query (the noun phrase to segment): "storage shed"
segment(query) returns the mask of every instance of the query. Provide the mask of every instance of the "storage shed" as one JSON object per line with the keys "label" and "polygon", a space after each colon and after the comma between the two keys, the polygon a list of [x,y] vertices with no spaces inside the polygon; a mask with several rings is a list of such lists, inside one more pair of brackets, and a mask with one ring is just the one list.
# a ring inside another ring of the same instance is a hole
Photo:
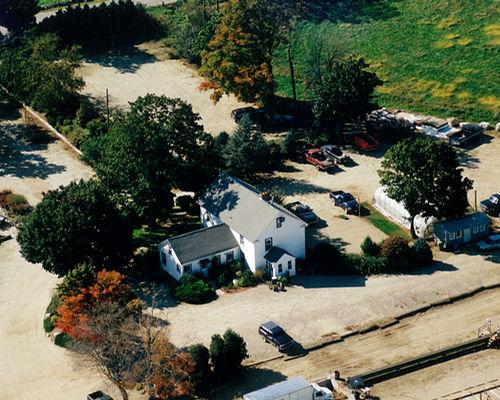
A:
{"label": "storage shed", "polygon": [[481,212],[477,212],[458,219],[443,221],[434,223],[434,239],[441,249],[454,250],[467,243],[477,241],[489,235],[489,219],[487,215]]}

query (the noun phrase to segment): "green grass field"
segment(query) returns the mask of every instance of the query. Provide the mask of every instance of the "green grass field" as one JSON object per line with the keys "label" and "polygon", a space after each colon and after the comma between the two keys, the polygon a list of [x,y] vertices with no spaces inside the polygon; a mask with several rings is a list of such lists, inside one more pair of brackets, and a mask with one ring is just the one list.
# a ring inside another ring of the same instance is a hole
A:
{"label": "green grass field", "polygon": [[[352,7],[339,9],[331,5],[327,15],[321,15],[316,20],[302,21],[297,24],[294,34],[295,43],[293,49],[299,81],[303,79],[304,71],[303,64],[312,33],[317,32],[320,37],[347,52],[362,55],[385,83],[377,91],[377,99],[380,105],[442,116],[457,116],[465,120],[498,122],[500,108],[499,50],[500,42],[500,0],[371,0],[354,12]],[[287,96],[291,95],[287,61],[285,49],[279,49],[276,53],[274,63],[278,92]],[[298,91],[301,98],[311,97],[301,84]]]}
{"label": "green grass field", "polygon": [[400,226],[387,218],[379,212],[371,205],[365,202],[361,204],[362,210],[362,215],[366,217],[368,221],[378,229],[383,232],[389,236],[399,236],[406,239],[411,239],[409,232],[404,229]]}

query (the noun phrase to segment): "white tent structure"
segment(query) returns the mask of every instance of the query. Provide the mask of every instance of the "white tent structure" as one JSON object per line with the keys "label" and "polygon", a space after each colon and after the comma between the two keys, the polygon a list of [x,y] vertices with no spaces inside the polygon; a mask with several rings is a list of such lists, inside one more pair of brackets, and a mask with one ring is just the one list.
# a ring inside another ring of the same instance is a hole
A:
{"label": "white tent structure", "polygon": [[403,204],[396,201],[388,196],[383,187],[379,187],[375,192],[373,198],[374,207],[384,215],[398,223],[408,229],[411,229],[410,215],[405,208]]}
{"label": "white tent structure", "polygon": [[[374,207],[384,215],[399,224],[408,229],[411,229],[411,222],[410,215],[402,203],[396,201],[388,196],[383,187],[379,187],[374,193],[373,200]],[[433,223],[437,220],[433,217],[424,217],[419,215],[414,218],[414,230],[416,235],[420,238],[427,239],[432,238],[433,228]]]}

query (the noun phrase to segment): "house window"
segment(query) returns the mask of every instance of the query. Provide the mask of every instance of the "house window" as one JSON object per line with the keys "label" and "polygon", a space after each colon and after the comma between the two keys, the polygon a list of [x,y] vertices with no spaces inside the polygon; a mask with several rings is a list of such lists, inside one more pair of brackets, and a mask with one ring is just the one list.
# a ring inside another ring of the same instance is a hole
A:
{"label": "house window", "polygon": [[480,231],[483,232],[485,231],[486,227],[486,225],[485,224],[481,224],[480,227]]}
{"label": "house window", "polygon": [[210,221],[211,217],[209,213],[206,213],[205,216],[206,221]]}
{"label": "house window", "polygon": [[455,232],[449,232],[449,238],[450,240],[454,240],[455,238]]}
{"label": "house window", "polygon": [[172,247],[170,246],[168,246],[168,254],[171,255],[172,253]]}
{"label": "house window", "polygon": [[270,237],[265,239],[265,249],[266,251],[270,250],[273,245],[273,241],[272,237]]}
{"label": "house window", "polygon": [[462,231],[459,230],[455,232],[455,237],[457,238],[461,238],[462,234]]}
{"label": "house window", "polygon": [[161,263],[164,265],[166,265],[166,255],[163,250],[162,252],[161,250],[160,255],[161,259]]}
{"label": "house window", "polygon": [[292,262],[290,259],[288,262],[288,270],[291,270],[292,268]]}
{"label": "house window", "polygon": [[234,259],[234,252],[232,251],[225,253],[226,263],[229,263],[233,261]]}
{"label": "house window", "polygon": [[192,269],[192,264],[187,264],[183,266],[183,269],[184,273],[191,273]]}
{"label": "house window", "polygon": [[475,227],[474,225],[472,229],[473,233],[478,233],[479,229],[479,227],[477,224]]}
{"label": "house window", "polygon": [[178,263],[176,266],[177,272],[181,273],[181,267]]}
{"label": "house window", "polygon": [[241,246],[245,245],[244,244],[244,239],[243,235],[240,234],[240,236],[239,241]]}
{"label": "house window", "polygon": [[279,217],[277,218],[276,219],[276,226],[277,228],[281,228],[285,219],[284,217]]}
{"label": "house window", "polygon": [[282,273],[283,271],[283,269],[282,264],[278,264],[278,273]]}

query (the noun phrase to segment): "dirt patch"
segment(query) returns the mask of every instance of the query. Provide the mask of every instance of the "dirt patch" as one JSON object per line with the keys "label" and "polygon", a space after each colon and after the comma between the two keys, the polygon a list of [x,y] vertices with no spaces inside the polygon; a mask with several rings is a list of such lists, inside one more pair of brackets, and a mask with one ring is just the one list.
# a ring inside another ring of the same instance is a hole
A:
{"label": "dirt patch", "polygon": [[201,92],[198,88],[203,81],[195,69],[182,61],[168,59],[165,49],[156,43],[148,43],[134,48],[133,50],[123,54],[113,54],[102,56],[87,60],[79,72],[85,81],[86,86],[83,90],[83,94],[92,97],[99,103],[105,104],[106,88],[109,92],[110,107],[117,109],[127,108],[129,103],[135,101],[138,97],[151,93],[176,98],[180,98],[192,105],[194,111],[200,114],[202,123],[206,131],[213,134],[217,134],[222,131],[232,132],[236,125],[230,115],[233,109],[249,105],[240,102],[233,96],[225,96],[214,106],[209,92]]}

